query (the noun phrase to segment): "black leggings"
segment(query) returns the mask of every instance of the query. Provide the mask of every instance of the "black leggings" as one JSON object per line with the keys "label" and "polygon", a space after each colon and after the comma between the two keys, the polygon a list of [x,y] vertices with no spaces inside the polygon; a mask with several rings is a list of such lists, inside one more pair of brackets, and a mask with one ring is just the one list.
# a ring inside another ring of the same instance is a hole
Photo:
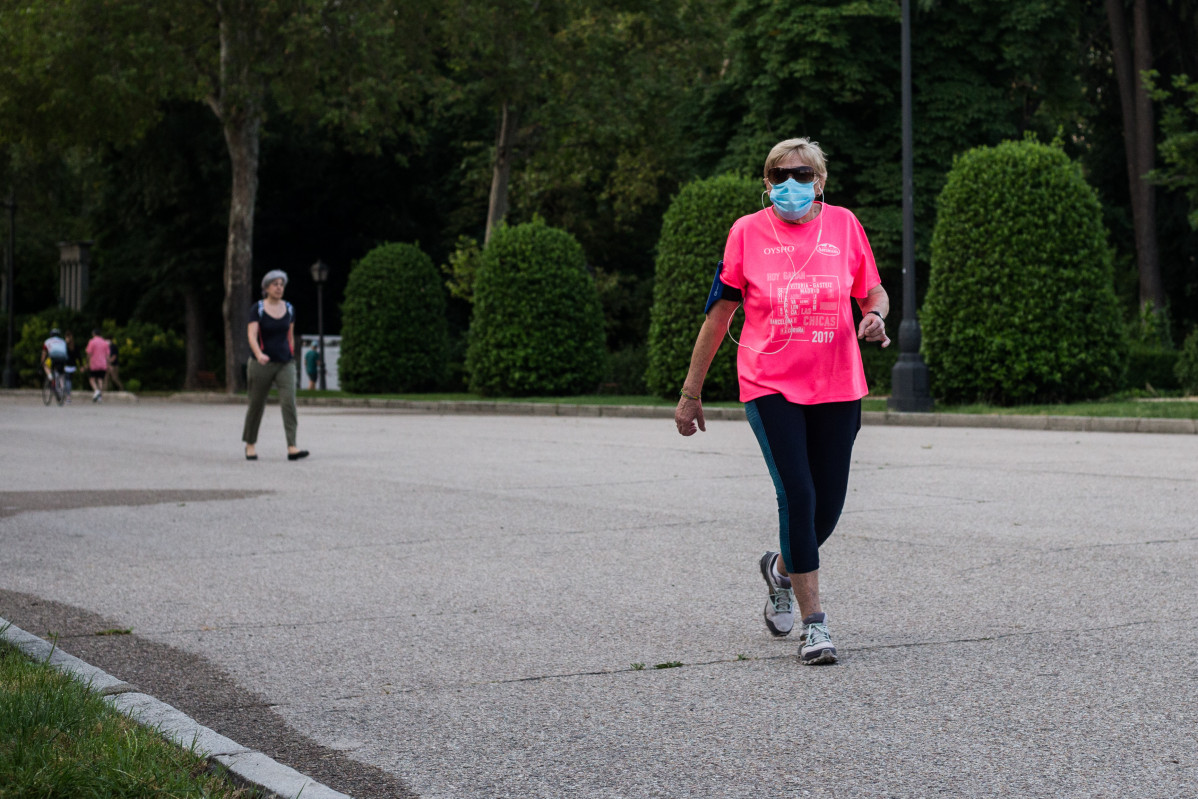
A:
{"label": "black leggings", "polygon": [[798,575],[819,569],[819,547],[832,533],[839,519],[846,495],[853,444],[861,423],[861,400],[810,405],[793,404],[777,393],[746,402],[746,415],[760,445],[776,489],[779,510],[780,550],[788,572]]}

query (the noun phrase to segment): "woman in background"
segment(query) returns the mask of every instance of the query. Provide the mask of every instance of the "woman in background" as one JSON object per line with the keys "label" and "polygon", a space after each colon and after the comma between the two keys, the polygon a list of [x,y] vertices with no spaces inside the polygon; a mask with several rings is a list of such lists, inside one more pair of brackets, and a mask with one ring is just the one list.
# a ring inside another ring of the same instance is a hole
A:
{"label": "woman in background", "polygon": [[247,386],[249,398],[243,430],[246,460],[257,460],[256,441],[267,397],[272,386],[277,388],[287,443],[287,458],[294,461],[308,456],[308,451],[299,449],[296,444],[297,419],[296,400],[296,366],[294,356],[294,311],[290,303],[282,300],[288,277],[282,270],[272,270],[262,278],[263,298],[252,307],[247,333],[252,354],[247,365]]}

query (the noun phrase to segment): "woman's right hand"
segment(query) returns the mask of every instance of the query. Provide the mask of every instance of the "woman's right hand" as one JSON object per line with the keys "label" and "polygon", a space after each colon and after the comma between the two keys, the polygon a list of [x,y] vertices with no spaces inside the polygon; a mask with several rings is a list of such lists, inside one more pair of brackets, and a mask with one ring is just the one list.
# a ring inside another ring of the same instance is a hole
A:
{"label": "woman's right hand", "polygon": [[264,353],[259,353],[254,356],[260,365],[266,365],[270,362],[270,358]]}
{"label": "woman's right hand", "polygon": [[675,414],[675,422],[679,433],[684,436],[691,436],[697,431],[705,431],[705,421],[702,408],[701,400],[682,397],[679,401]]}

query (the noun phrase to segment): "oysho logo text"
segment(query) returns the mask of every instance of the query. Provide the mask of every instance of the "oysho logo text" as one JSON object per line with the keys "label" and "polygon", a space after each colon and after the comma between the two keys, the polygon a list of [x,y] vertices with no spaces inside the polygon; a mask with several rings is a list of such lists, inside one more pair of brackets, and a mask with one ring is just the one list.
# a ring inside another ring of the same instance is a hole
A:
{"label": "oysho logo text", "polygon": [[793,252],[795,248],[793,245],[784,245],[786,246],[770,247],[763,248],[763,254],[767,255],[778,254],[782,254],[788,252]]}

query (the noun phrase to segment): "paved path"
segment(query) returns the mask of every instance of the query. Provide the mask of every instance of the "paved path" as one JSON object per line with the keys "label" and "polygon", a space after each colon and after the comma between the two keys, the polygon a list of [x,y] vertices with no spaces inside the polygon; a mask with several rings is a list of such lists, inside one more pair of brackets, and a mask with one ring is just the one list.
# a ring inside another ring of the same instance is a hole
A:
{"label": "paved path", "polygon": [[[314,452],[308,461],[286,462],[277,410],[268,409],[256,464],[241,460],[238,406],[151,403],[53,408],[10,397],[0,403],[0,615],[38,635],[58,631],[62,648],[168,701],[215,730],[356,797],[994,797],[1181,797],[1198,795],[1198,437],[1183,435],[876,426],[861,429],[846,513],[824,553],[823,596],[842,662],[831,668],[800,667],[795,641],[771,639],[760,618],[764,595],[755,559],[777,540],[772,488],[746,423],[714,420],[707,433],[683,440],[667,420],[449,415],[324,408],[301,409],[300,444]],[[127,628],[132,635],[94,636],[95,631]]]}

